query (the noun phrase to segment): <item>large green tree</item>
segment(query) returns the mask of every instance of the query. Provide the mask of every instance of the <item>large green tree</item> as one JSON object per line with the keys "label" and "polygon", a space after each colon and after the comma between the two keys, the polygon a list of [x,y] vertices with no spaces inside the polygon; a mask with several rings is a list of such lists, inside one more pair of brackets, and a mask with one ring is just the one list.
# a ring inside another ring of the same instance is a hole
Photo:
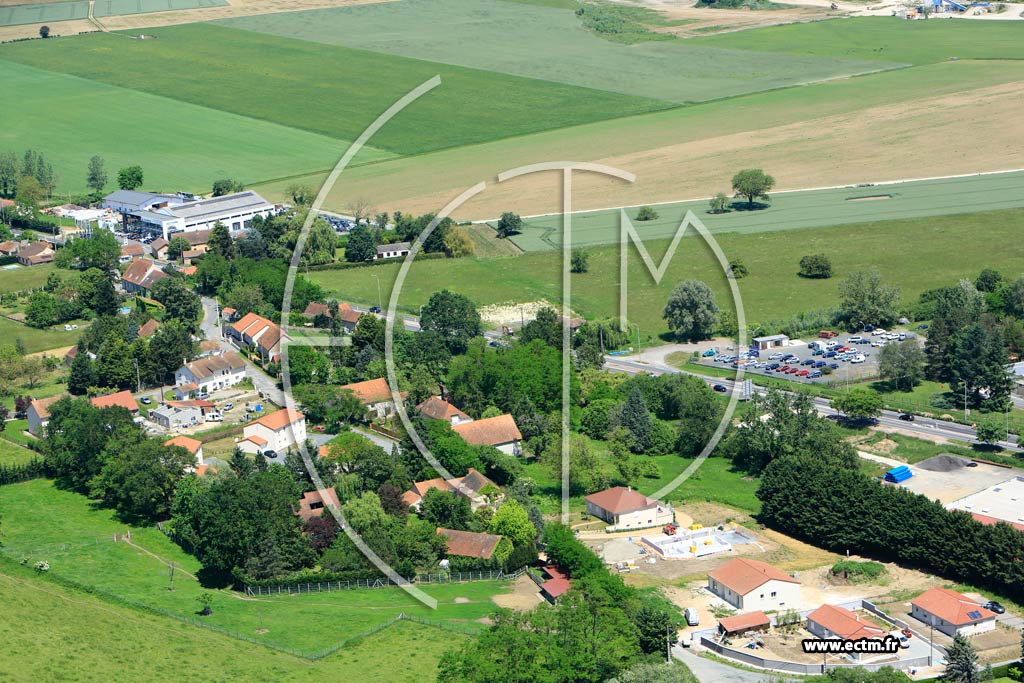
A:
{"label": "large green tree", "polygon": [[770,200],[768,193],[775,185],[775,179],[759,168],[742,170],[735,174],[732,180],[732,188],[736,195],[747,198],[748,207],[753,207],[755,200],[760,199],[766,202]]}
{"label": "large green tree", "polygon": [[469,340],[482,334],[482,324],[480,315],[474,303],[467,297],[445,289],[432,295],[422,310],[420,324],[422,329],[435,332],[440,335],[449,351],[454,354],[464,352]]}
{"label": "large green tree", "polygon": [[348,236],[345,248],[345,260],[353,263],[370,261],[375,258],[377,244],[371,231],[365,226],[356,226],[351,231]]}
{"label": "large green tree", "polygon": [[235,255],[235,244],[226,225],[218,221],[210,231],[207,247],[209,253],[219,255],[229,260],[233,259]]}
{"label": "large green tree", "polygon": [[881,349],[879,360],[879,373],[881,378],[891,381],[899,389],[906,391],[910,390],[924,379],[926,358],[924,351],[916,339],[908,339],[902,342],[894,344],[888,344]]}
{"label": "large green tree", "polygon": [[977,652],[968,637],[958,633],[954,638],[952,646],[947,650],[947,661],[945,670],[939,680],[949,683],[980,683],[981,679],[978,663]]}
{"label": "large green tree", "polygon": [[119,170],[118,175],[118,185],[121,190],[136,190],[142,186],[144,181],[144,175],[142,167],[138,165],[133,165]]}
{"label": "large green tree", "polygon": [[88,165],[87,172],[86,184],[95,194],[99,195],[107,184],[108,178],[103,157],[95,155],[90,158]]}
{"label": "large green tree", "polygon": [[182,280],[177,277],[167,277],[155,283],[151,292],[153,298],[164,305],[164,320],[177,320],[192,330],[196,329],[199,317],[202,311],[202,305],[200,297],[188,289]]}
{"label": "large green tree", "polygon": [[898,287],[887,285],[883,282],[881,275],[876,269],[852,272],[839,286],[840,304],[840,315],[851,326],[858,327],[870,324],[875,325],[885,325],[895,321],[898,316],[897,307],[899,303],[900,291]]}
{"label": "large green tree", "polygon": [[503,502],[489,522],[489,529],[491,533],[502,535],[510,539],[515,546],[532,544],[537,534],[537,530],[533,525],[525,508],[517,501],[513,499]]}
{"label": "large green tree", "polygon": [[857,387],[835,397],[831,401],[831,407],[853,420],[865,420],[879,417],[885,404],[881,395],[877,392],[864,387]]}
{"label": "large green tree", "polygon": [[965,397],[970,407],[983,407],[994,410],[1003,410],[1007,405],[1013,384],[1011,376],[1007,369],[1009,359],[999,331],[980,324],[973,324],[954,338],[949,353],[950,389],[957,398]]}
{"label": "large green tree", "polygon": [[105,503],[114,507],[126,518],[154,522],[166,519],[177,482],[184,475],[186,467],[194,464],[194,457],[185,449],[179,446],[165,446],[158,440],[146,437],[137,429],[123,431],[109,440],[99,457],[100,471],[90,482],[91,495],[103,499]]}
{"label": "large green tree", "polygon": [[677,338],[684,341],[697,341],[711,336],[719,314],[719,308],[711,290],[704,282],[697,280],[684,280],[677,285],[670,295],[663,312],[663,317]]}

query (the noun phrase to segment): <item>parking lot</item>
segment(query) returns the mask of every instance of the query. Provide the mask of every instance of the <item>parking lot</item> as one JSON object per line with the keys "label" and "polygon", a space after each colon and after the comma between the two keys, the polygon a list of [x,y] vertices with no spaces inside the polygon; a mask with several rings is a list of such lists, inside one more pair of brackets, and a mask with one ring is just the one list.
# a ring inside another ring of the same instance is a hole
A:
{"label": "parking lot", "polygon": [[700,356],[699,363],[706,366],[737,369],[742,365],[746,372],[776,377],[796,382],[811,383],[857,381],[878,376],[878,360],[881,350],[885,345],[918,338],[914,332],[875,329],[859,333],[826,334],[811,340],[788,339],[783,346],[759,350],[755,347],[741,352],[730,347],[709,349]]}

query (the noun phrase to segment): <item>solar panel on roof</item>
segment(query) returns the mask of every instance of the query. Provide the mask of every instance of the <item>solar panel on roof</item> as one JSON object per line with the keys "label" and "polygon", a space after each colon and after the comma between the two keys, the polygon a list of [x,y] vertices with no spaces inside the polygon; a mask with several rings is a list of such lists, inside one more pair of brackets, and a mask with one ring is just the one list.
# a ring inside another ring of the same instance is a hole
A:
{"label": "solar panel on roof", "polygon": [[975,610],[967,612],[967,616],[972,619],[980,619],[982,616],[980,612],[976,610]]}

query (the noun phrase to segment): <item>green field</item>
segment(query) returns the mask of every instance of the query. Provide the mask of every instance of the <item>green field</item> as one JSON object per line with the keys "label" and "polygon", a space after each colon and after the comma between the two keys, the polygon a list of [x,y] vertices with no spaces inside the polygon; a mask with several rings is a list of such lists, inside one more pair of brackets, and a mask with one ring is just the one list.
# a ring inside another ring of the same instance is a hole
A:
{"label": "green field", "polygon": [[[130,527],[116,520],[112,511],[97,508],[83,496],[55,488],[51,481],[39,480],[3,487],[0,504],[4,533],[3,553],[14,559],[48,560],[53,574],[127,601],[190,620],[198,609],[196,597],[204,589],[186,573],[196,574],[200,564],[155,528],[131,527],[132,541],[149,553],[112,541],[114,534],[123,533]],[[439,601],[438,609],[430,610],[398,588],[368,589],[292,596],[284,595],[248,601],[229,591],[216,591],[212,615],[203,623],[280,647],[313,655],[365,632],[403,613],[468,628],[480,627],[478,621],[495,610],[491,596],[509,589],[508,582],[477,582],[424,587],[424,591]],[[177,568],[173,592],[169,591],[168,567],[162,562],[173,562]]]}
{"label": "green field", "polygon": [[218,23],[238,28],[450,64],[680,103],[710,100],[898,66],[898,64],[827,57],[752,52],[749,48],[732,49],[710,48],[679,40],[657,41],[631,45],[610,42],[585,29],[571,10],[537,6],[524,6],[496,0],[401,0],[392,2],[279,14],[268,14],[222,20]]}
{"label": "green field", "polygon": [[[849,272],[871,267],[877,267],[887,281],[902,287],[904,303],[911,303],[925,289],[949,285],[961,278],[974,278],[985,266],[1002,270],[1007,277],[1021,276],[1024,248],[1019,236],[1024,227],[1024,210],[1017,209],[970,214],[886,221],[801,230],[719,235],[715,237],[728,258],[741,258],[750,274],[738,282],[749,323],[790,318],[794,314],[836,306],[838,284]],[[415,264],[410,270],[398,302],[401,311],[414,314],[432,293],[444,287],[464,293],[480,305],[545,299],[553,303],[560,303],[560,252],[548,251],[497,259],[433,260]],[[635,250],[629,250],[629,320],[639,325],[646,337],[666,330],[661,314],[667,295],[679,280],[690,278],[705,280],[714,291],[723,310],[731,306],[726,281],[716,261],[699,238],[684,238],[660,285],[655,286]],[[619,255],[617,246],[590,249],[589,273],[574,275],[572,309],[590,318],[618,316],[619,292]],[[376,281],[362,269],[311,272],[308,277],[342,300],[370,305],[377,303]],[[825,252],[833,262],[834,276],[831,280],[807,280],[797,276],[801,256]],[[381,277],[384,299],[387,303],[398,264],[374,267],[373,272]],[[665,240],[646,243],[654,261],[659,262],[668,244]]]}
{"label": "green field", "polygon": [[[675,233],[687,211],[692,211],[712,233],[752,233],[963,213],[1024,207],[1024,172],[1010,173],[851,188],[805,191],[773,194],[768,208],[748,211],[744,200],[735,200],[736,210],[717,215],[709,213],[707,200],[694,201],[654,206],[660,217],[651,221],[637,222],[635,208],[625,210],[637,232],[645,239],[670,239]],[[620,209],[572,214],[573,246],[593,246],[618,243],[620,239]],[[523,232],[510,238],[524,251],[562,249],[561,215],[526,219]]]}
{"label": "green field", "polygon": [[[5,646],[0,661],[0,679],[14,683],[45,683],[56,682],[107,683],[111,681],[144,680],[156,683],[207,683],[211,681],[234,681],[276,683],[307,683],[311,680],[378,681],[385,683],[417,683],[434,674],[440,654],[465,640],[461,634],[404,620],[315,663],[162,617],[117,605],[32,575],[28,569],[3,560],[0,564],[0,592],[4,597],[4,619],[0,620],[0,634]],[[28,625],[45,623],[45,637]]]}
{"label": "green field", "polygon": [[[75,345],[84,328],[84,323],[78,320],[79,329],[71,331],[64,331],[62,325],[49,329],[36,329],[0,316],[0,339],[5,343],[13,343],[17,340],[21,339],[27,353],[31,353]],[[0,280],[4,277],[0,274]]]}
{"label": "green field", "polygon": [[32,288],[36,288],[44,285],[50,273],[54,272],[56,266],[51,263],[28,267],[18,266],[14,268],[6,268],[0,269],[0,295]]}
{"label": "green field", "polygon": [[[14,5],[0,8],[0,26],[5,26],[25,24],[87,19],[89,0],[78,0],[73,2],[55,2],[34,4]],[[94,7],[94,16],[101,17],[175,10],[183,10],[228,5],[227,0],[97,0]]]}
{"label": "green field", "polygon": [[94,8],[94,16],[100,17],[180,10],[225,6],[229,4],[226,0],[96,0]]}
{"label": "green field", "polygon": [[882,60],[916,64],[934,63],[953,59],[1024,59],[1024,43],[1019,25],[1013,21],[907,21],[892,17],[863,17],[859,18],[791,24],[689,39],[696,45],[851,59]]}
{"label": "green field", "polygon": [[[414,103],[373,139],[374,146],[399,154],[410,154],[670,107],[666,102],[434,63],[359,50],[267,35],[204,23],[148,29],[154,40],[133,40],[121,34],[92,34],[52,41],[29,41],[0,46],[0,58],[13,61],[267,121],[344,140],[353,140],[379,115],[410,90],[439,74],[443,85]],[[229,78],[210,78],[211,70],[225,69],[229,65],[246,65],[232,70]]]}
{"label": "green field", "polygon": [[[84,191],[88,158],[97,153],[104,157],[109,178],[108,190],[114,189],[117,169],[136,163],[143,166],[147,189],[207,191],[214,180],[228,176],[247,183],[270,177],[283,177],[333,165],[346,148],[347,142],[249,117],[171,99],[174,89],[160,88],[161,94],[144,93],[11,62],[0,61],[5,83],[19,93],[19,106],[5,111],[4,126],[0,127],[0,150],[22,150],[29,147],[42,151],[54,166],[63,191]],[[365,147],[355,163],[384,159],[394,155]],[[5,282],[14,271],[0,271],[0,284]],[[143,42],[110,37],[126,44],[139,45]],[[28,270],[41,272],[42,266]]]}
{"label": "green field", "polygon": [[0,465],[21,465],[26,463],[39,456],[35,452],[7,440],[4,435],[0,435]]}

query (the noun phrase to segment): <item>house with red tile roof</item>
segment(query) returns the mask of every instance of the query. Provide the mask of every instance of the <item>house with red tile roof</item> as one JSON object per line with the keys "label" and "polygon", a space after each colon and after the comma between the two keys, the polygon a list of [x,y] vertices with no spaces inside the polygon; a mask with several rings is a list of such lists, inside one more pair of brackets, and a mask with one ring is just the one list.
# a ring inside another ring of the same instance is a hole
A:
{"label": "house with red tile roof", "polygon": [[670,503],[664,503],[647,497],[629,487],[619,486],[585,496],[586,512],[609,523],[611,529],[637,529],[661,526],[674,521],[674,511]]}
{"label": "house with red tile roof", "polygon": [[798,608],[801,598],[801,587],[799,581],[782,571],[764,562],[737,556],[708,573],[708,589],[740,610],[772,610]]}
{"label": "house with red tile roof", "polygon": [[553,604],[565,593],[571,588],[571,583],[567,574],[558,567],[550,564],[542,569],[547,579],[540,584],[540,593],[547,601]]}
{"label": "house with red tile roof", "polygon": [[184,435],[179,435],[164,442],[164,446],[176,446],[184,448],[196,458],[196,467],[203,466],[203,453],[201,441]]}
{"label": "house with red tile roof", "polygon": [[123,264],[146,255],[146,249],[140,242],[127,242],[120,247],[120,260]]}
{"label": "house with red tile roof", "polygon": [[450,403],[438,396],[432,396],[416,406],[416,410],[425,417],[429,419],[443,420],[449,422],[452,426],[468,422],[472,422],[473,418]]}
{"label": "house with red tile roof", "polygon": [[216,354],[212,354],[184,364],[175,372],[175,398],[185,398],[197,390],[204,392],[211,392],[232,387],[246,378],[247,365],[237,352],[228,351]]}
{"label": "house with red tile roof", "polygon": [[469,498],[472,510],[491,505],[497,502],[501,497],[500,489],[488,478],[474,468],[469,468],[465,476],[447,480],[441,477],[419,482],[414,482],[409,490],[402,495],[403,502],[408,506],[418,510],[422,499],[430,489],[436,489],[461,495]]}
{"label": "house with red tile roof", "polygon": [[139,327],[137,334],[138,338],[147,338],[153,335],[160,328],[160,323],[155,318],[151,318]]}
{"label": "house with red tile roof", "polygon": [[740,614],[719,619],[718,624],[719,633],[726,635],[739,635],[751,631],[767,631],[770,627],[770,618],[762,611],[757,611]]}
{"label": "house with red tile roof", "polygon": [[468,422],[463,422],[453,425],[453,430],[457,433],[470,445],[485,445],[492,446],[509,455],[518,456],[522,454],[521,445],[522,436],[513,418],[509,413],[497,416]]}
{"label": "house with red tile roof", "polygon": [[[352,392],[375,418],[383,418],[395,412],[395,406],[390,387],[385,378],[378,378],[344,385],[339,388]],[[400,394],[404,397],[406,393]]]}
{"label": "house with red tile roof", "polygon": [[130,391],[124,390],[116,393],[90,399],[91,404],[97,408],[120,407],[124,408],[133,414],[139,413],[139,407]]}
{"label": "house with red tile roof", "polygon": [[55,251],[52,245],[46,242],[37,241],[29,244],[30,245],[20,247],[17,253],[17,258],[19,263],[24,266],[33,266],[52,262],[55,257]]}
{"label": "house with red tile roof", "polygon": [[503,536],[493,534],[472,532],[438,527],[436,533],[441,536],[445,537],[447,554],[453,556],[467,557],[486,560],[494,558],[497,552],[498,559],[505,559],[512,549],[511,542]]}
{"label": "house with red tile roof", "polygon": [[994,630],[996,626],[996,614],[982,606],[980,602],[953,590],[941,587],[933,587],[911,601],[911,615],[921,621],[950,636],[960,635],[971,636]]}
{"label": "house with red tile roof", "polygon": [[282,454],[295,447],[306,440],[306,427],[305,418],[303,414],[289,408],[284,408],[257,419],[243,428],[244,438],[237,443],[238,447],[245,452],[257,454],[261,454],[271,451]]}
{"label": "house with red tile roof", "polygon": [[163,272],[162,267],[155,261],[142,258],[132,260],[121,276],[121,286],[126,293],[137,294],[148,297],[154,284],[159,281],[169,276]]}
{"label": "house with red tile roof", "polygon": [[[352,331],[356,326],[360,318],[364,313],[355,310],[350,304],[340,301],[337,305],[337,313],[345,330]],[[328,304],[317,302],[310,302],[307,306],[303,313],[304,318],[313,319],[321,315],[331,318],[335,317],[335,308]]]}
{"label": "house with red tile roof", "polygon": [[[811,612],[806,618],[807,630],[818,638],[827,639],[839,639],[853,641],[866,638],[879,639],[884,638],[889,631],[878,626],[874,623],[843,607],[831,605],[824,605]],[[850,653],[851,657],[856,660],[861,658],[862,653]]]}
{"label": "house with red tile roof", "polygon": [[233,339],[241,345],[256,351],[265,361],[276,362],[280,356],[282,340],[290,339],[277,324],[253,312],[251,312],[225,329],[225,335]]}
{"label": "house with red tile roof", "polygon": [[325,510],[332,504],[336,507],[340,507],[340,503],[336,491],[332,488],[315,491],[311,491],[304,493],[295,514],[305,521],[322,516]]}

